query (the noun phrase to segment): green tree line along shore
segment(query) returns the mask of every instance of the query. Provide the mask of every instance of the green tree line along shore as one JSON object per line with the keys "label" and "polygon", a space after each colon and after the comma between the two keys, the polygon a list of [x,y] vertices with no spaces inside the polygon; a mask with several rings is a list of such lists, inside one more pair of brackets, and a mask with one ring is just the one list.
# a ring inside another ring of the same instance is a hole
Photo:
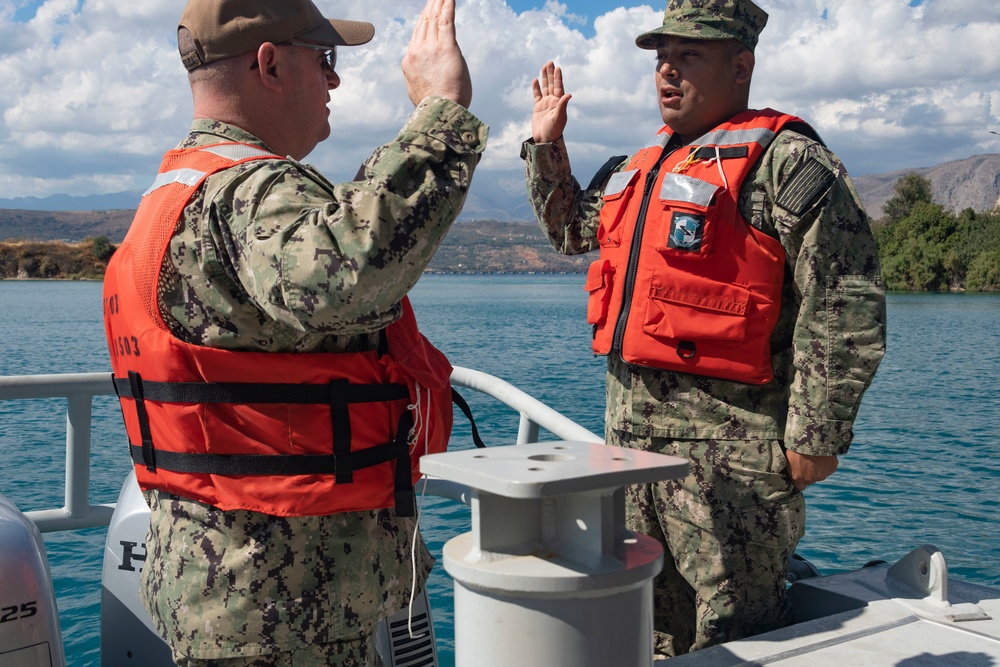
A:
{"label": "green tree line along shore", "polygon": [[[976,212],[968,208],[956,215],[933,201],[931,180],[910,172],[894,184],[895,195],[884,204],[882,217],[873,221],[886,287],[891,290],[1000,292],[1000,207],[991,212]],[[536,225],[486,220],[457,224],[447,236],[429,268],[430,273],[583,273],[592,258],[587,256],[567,257],[552,251]],[[108,260],[116,247],[106,236],[96,236],[77,243],[46,241],[0,241],[0,279],[101,279]]]}
{"label": "green tree line along shore", "polygon": [[932,201],[932,181],[915,173],[908,173],[894,184],[895,195],[886,202],[883,208],[884,217],[875,223],[874,230],[879,250],[884,281],[888,289],[928,291],[962,290],[980,292],[1000,292],[1000,205],[990,213],[978,213],[968,208],[955,215]]}

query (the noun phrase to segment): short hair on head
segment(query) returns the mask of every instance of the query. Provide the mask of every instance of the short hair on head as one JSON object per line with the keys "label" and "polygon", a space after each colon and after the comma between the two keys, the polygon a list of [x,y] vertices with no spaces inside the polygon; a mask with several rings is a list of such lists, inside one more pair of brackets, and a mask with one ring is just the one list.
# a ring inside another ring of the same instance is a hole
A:
{"label": "short hair on head", "polygon": [[208,63],[188,72],[188,78],[190,83],[201,82],[209,82],[230,88],[234,81],[234,76],[243,69],[242,62],[249,59],[238,56],[232,58]]}
{"label": "short hair on head", "polygon": [[[225,84],[232,81],[232,76],[236,73],[236,69],[245,58],[240,56],[237,56],[204,64],[188,72],[188,78],[190,83],[210,82],[220,84]],[[177,37],[179,47],[182,51],[186,49],[194,49],[195,39],[189,30],[184,27],[179,27]]]}
{"label": "short hair on head", "polygon": [[728,57],[732,58],[746,51],[752,51],[749,46],[736,39],[726,40],[726,52]]}

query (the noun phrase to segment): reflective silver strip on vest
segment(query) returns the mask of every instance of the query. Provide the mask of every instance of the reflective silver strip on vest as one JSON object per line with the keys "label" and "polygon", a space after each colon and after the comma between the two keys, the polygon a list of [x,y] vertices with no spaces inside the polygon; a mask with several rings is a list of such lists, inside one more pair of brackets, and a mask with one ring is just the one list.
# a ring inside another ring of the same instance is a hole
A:
{"label": "reflective silver strip on vest", "polygon": [[723,146],[756,143],[765,148],[770,144],[776,134],[773,130],[763,128],[759,129],[721,130],[711,131],[691,144],[698,146]]}
{"label": "reflective silver strip on vest", "polygon": [[187,186],[194,186],[205,176],[205,172],[186,168],[184,169],[172,170],[158,174],[153,183],[141,196],[145,197],[161,187],[175,183],[180,183]]}
{"label": "reflective silver strip on vest", "polygon": [[653,148],[658,148],[662,149],[665,148],[670,139],[670,135],[662,133],[655,136],[651,142],[644,146],[642,150]]}
{"label": "reflective silver strip on vest", "polygon": [[608,181],[603,194],[606,197],[615,195],[621,193],[631,183],[638,171],[637,169],[618,172],[612,174]]}
{"label": "reflective silver strip on vest", "polygon": [[225,145],[214,146],[201,149],[201,152],[206,152],[235,161],[241,160],[253,157],[261,157],[274,155],[272,152],[255,147],[243,144],[223,144]]}
{"label": "reflective silver strip on vest", "polygon": [[715,184],[681,174],[670,172],[665,175],[659,195],[659,200],[670,201],[676,201],[689,203],[707,208],[720,187]]}
{"label": "reflective silver strip on vest", "polygon": [[[199,151],[213,154],[235,162],[249,158],[265,157],[274,155],[269,151],[243,144],[225,144],[201,149]],[[158,174],[152,185],[143,193],[143,197],[162,187],[174,183],[179,183],[189,186],[194,186],[205,176],[205,172],[189,169],[178,169]]]}

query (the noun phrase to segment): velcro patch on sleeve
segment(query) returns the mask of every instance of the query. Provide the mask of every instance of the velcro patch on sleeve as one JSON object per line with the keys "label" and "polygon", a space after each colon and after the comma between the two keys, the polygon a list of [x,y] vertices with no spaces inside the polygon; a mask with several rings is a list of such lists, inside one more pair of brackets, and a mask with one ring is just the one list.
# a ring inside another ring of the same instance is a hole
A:
{"label": "velcro patch on sleeve", "polygon": [[775,203],[794,215],[799,216],[808,210],[818,195],[827,190],[836,178],[835,174],[831,171],[817,159],[813,157],[799,167],[788,180],[782,188]]}

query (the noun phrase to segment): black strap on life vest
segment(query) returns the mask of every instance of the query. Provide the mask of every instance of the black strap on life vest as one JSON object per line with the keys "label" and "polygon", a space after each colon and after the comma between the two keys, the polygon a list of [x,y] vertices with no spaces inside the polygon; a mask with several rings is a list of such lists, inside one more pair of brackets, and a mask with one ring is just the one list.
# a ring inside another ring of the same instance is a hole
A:
{"label": "black strap on life vest", "polygon": [[[115,378],[114,382],[119,398],[134,398],[142,445],[130,445],[132,461],[152,472],[162,469],[174,472],[199,474],[271,476],[276,475],[333,474],[337,484],[352,483],[355,470],[395,461],[394,493],[397,517],[415,516],[408,437],[414,423],[410,410],[403,411],[393,441],[356,451],[351,450],[350,404],[409,399],[409,390],[405,385],[385,384],[354,384],[344,380],[336,380],[324,385],[269,383],[205,383],[144,381],[138,372],[130,371],[127,378]],[[149,400],[168,403],[328,404],[331,411],[334,447],[331,455],[272,455],[187,453],[166,451],[154,448],[145,402]]]}
{"label": "black strap on life vest", "polygon": [[383,384],[353,384],[340,380],[325,384],[245,383],[167,382],[142,380],[138,373],[130,370],[128,378],[114,378],[115,388],[120,398],[138,398],[133,389],[133,376],[140,389],[141,397],[146,400],[168,403],[313,404],[377,402],[409,398],[409,390],[405,385]]}
{"label": "black strap on life vest", "polygon": [[452,401],[462,412],[470,422],[471,433],[473,441],[477,448],[485,448],[486,446],[480,436],[474,419],[472,414],[471,409],[465,399],[452,387]]}
{"label": "black strap on life vest", "polygon": [[782,131],[788,130],[796,132],[806,137],[815,141],[824,147],[826,147],[825,143],[812,126],[811,126],[803,121],[791,121],[783,126]]}
{"label": "black strap on life vest", "polygon": [[[119,398],[134,398],[140,430],[141,445],[129,445],[133,462],[155,473],[158,468],[174,472],[193,474],[276,476],[315,474],[333,474],[337,484],[352,483],[355,470],[395,461],[394,495],[396,516],[415,517],[408,436],[415,422],[409,409],[401,414],[394,441],[357,451],[351,451],[352,438],[349,411],[349,404],[409,399],[409,390],[405,385],[383,384],[353,384],[345,380],[335,380],[326,385],[267,383],[221,383],[144,381],[138,372],[129,371],[128,378],[114,378],[114,385]],[[326,455],[274,455],[186,453],[158,450],[154,448],[145,402],[149,400],[168,403],[309,404],[330,404],[335,451]],[[470,408],[465,399],[453,388],[452,401],[469,420],[473,442],[479,448],[485,448]]]}
{"label": "black strap on life vest", "polygon": [[587,187],[587,191],[602,187],[608,177],[629,157],[625,155],[618,155],[610,158],[600,167],[593,177],[590,183]]}
{"label": "black strap on life vest", "polygon": [[116,380],[116,391],[120,395],[126,386],[134,398],[140,427],[142,462],[150,472],[155,472],[156,468],[155,453],[153,446],[146,408],[142,382],[139,374],[133,371],[129,371],[127,380],[128,384],[121,388],[117,386],[120,381]]}

